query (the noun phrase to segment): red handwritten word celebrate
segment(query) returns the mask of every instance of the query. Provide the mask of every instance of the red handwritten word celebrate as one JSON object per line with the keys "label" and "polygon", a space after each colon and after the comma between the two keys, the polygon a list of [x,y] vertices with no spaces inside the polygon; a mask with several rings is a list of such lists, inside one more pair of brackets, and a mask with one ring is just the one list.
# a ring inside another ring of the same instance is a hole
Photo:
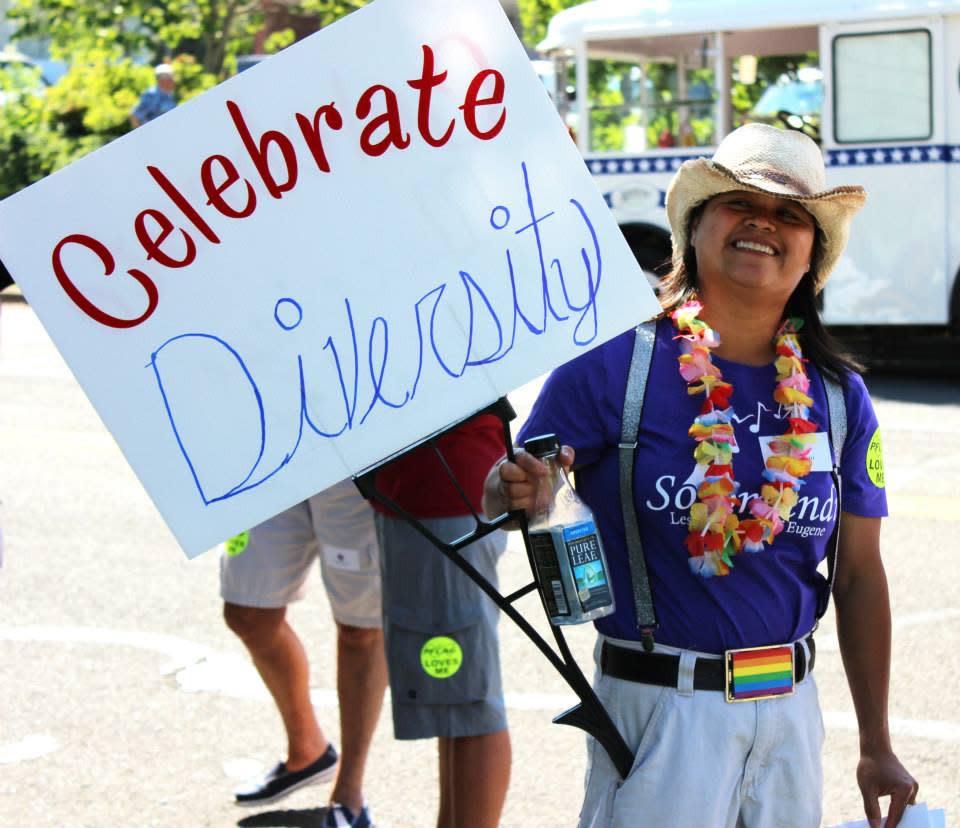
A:
{"label": "red handwritten word celebrate", "polygon": [[[157,166],[146,166],[151,177],[187,220],[188,226],[178,226],[163,210],[144,209],[134,219],[134,233],[148,260],[173,270],[190,266],[198,255],[194,232],[216,246],[221,241],[212,225]],[[126,271],[144,290],[147,300],[146,310],[134,319],[113,316],[91,302],[69,277],[62,259],[66,247],[77,244],[98,256],[107,278],[117,269],[114,256],[106,245],[89,235],[71,234],[61,239],[52,252],[52,264],[56,277],[70,299],[92,320],[113,328],[132,328],[146,321],[158,307],[159,291],[155,282],[143,270],[133,267]],[[268,195],[278,200],[297,185],[299,158],[293,140],[280,130],[269,129],[257,138],[251,134],[238,105],[229,99],[225,106]],[[400,151],[411,145],[411,135],[403,130],[397,94],[387,85],[377,84],[365,89],[355,105],[355,115],[364,125],[358,142],[363,154],[379,157],[393,147]],[[215,154],[203,159],[199,169],[200,181],[207,198],[206,205],[230,220],[251,217],[257,207],[257,192],[252,183],[240,175],[234,162],[225,155]],[[502,131],[506,118],[504,75],[494,69],[481,69],[468,84],[460,110],[465,129],[478,140],[492,140]],[[448,72],[435,70],[434,52],[424,44],[421,77],[405,82],[418,93],[417,130],[421,139],[434,148],[448,143],[456,128],[456,120],[452,118],[441,132],[431,128],[431,104],[433,90],[445,82]],[[295,120],[309,154],[319,170],[328,174],[331,170],[324,148],[323,132],[341,130],[345,120],[334,102],[319,107],[311,118],[296,112]],[[272,172],[267,159],[272,147],[284,159],[284,174],[280,179]],[[484,114],[485,128],[479,123],[478,110],[484,107],[499,107]]]}

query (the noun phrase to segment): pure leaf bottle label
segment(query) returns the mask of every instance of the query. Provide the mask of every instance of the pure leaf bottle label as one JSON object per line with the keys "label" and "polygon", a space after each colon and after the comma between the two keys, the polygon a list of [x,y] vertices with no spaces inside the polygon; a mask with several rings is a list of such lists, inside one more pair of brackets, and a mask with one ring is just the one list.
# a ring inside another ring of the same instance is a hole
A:
{"label": "pure leaf bottle label", "polygon": [[563,528],[563,538],[577,591],[579,602],[584,613],[610,604],[611,598],[599,540],[596,528],[592,521],[588,521]]}
{"label": "pure leaf bottle label", "polygon": [[579,498],[558,458],[560,443],[556,434],[543,434],[524,441],[524,449],[546,465],[548,473],[542,480],[543,490],[539,490],[526,538],[536,581],[550,621],[554,625],[580,624],[598,619],[614,612],[615,606],[604,549],[590,508]]}

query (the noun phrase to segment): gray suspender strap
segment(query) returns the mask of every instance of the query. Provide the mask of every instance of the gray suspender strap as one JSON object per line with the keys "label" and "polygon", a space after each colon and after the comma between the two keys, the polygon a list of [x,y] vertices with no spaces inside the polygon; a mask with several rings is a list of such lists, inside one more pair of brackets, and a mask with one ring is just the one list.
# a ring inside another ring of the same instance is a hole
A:
{"label": "gray suspender strap", "polygon": [[824,385],[827,400],[829,419],[829,431],[833,457],[833,469],[832,474],[837,496],[837,514],[832,537],[828,543],[827,558],[828,571],[826,588],[817,606],[817,621],[824,615],[828,607],[836,575],[839,540],[839,530],[841,517],[842,483],[840,472],[842,454],[847,432],[847,422],[845,400],[842,385],[821,374]]}
{"label": "gray suspender strap", "polygon": [[842,386],[827,377],[823,377],[827,398],[829,417],[829,428],[835,467],[839,470],[847,429],[847,421],[844,395]]}
{"label": "gray suspender strap", "polygon": [[643,632],[644,649],[652,649],[652,631],[657,625],[644,554],[642,546],[634,497],[634,468],[638,436],[647,378],[651,364],[656,333],[656,321],[643,323],[637,327],[633,352],[627,380],[622,417],[621,439],[619,449],[620,496],[631,576],[633,596],[638,628]]}

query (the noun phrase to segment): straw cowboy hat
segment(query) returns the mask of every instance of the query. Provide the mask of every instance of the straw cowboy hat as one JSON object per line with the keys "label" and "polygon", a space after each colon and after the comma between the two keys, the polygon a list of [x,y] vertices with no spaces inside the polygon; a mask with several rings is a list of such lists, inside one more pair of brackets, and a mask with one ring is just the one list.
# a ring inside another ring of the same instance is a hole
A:
{"label": "straw cowboy hat", "polygon": [[866,192],[861,186],[841,186],[826,190],[824,161],[820,148],[806,135],[761,124],[748,124],[730,133],[719,145],[712,159],[700,158],[687,161],[680,167],[668,188],[666,203],[672,234],[674,268],[679,266],[689,245],[690,213],[696,206],[721,193],[738,190],[761,192],[797,201],[814,217],[822,234],[822,255],[815,278],[815,290],[820,292],[848,241],[850,220],[865,202]]}

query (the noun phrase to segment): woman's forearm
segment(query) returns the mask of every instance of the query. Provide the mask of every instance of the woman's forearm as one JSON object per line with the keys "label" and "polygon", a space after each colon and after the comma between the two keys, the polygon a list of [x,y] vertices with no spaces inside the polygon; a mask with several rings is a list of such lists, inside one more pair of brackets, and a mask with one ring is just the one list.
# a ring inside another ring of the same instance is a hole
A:
{"label": "woman's forearm", "polygon": [[871,752],[890,749],[888,721],[888,701],[890,670],[891,626],[888,588],[883,566],[877,561],[877,567],[857,574],[856,578],[834,593],[840,650],[858,722],[861,750]]}
{"label": "woman's forearm", "polygon": [[915,801],[918,785],[893,752],[888,727],[888,700],[890,673],[891,629],[890,603],[886,577],[880,554],[880,520],[844,513],[841,517],[837,578],[834,589],[839,645],[857,717],[860,740],[860,759],[857,770],[857,780],[863,797],[865,813],[869,820],[879,823],[881,815],[880,798],[889,795],[888,826],[896,828],[906,805]]}

